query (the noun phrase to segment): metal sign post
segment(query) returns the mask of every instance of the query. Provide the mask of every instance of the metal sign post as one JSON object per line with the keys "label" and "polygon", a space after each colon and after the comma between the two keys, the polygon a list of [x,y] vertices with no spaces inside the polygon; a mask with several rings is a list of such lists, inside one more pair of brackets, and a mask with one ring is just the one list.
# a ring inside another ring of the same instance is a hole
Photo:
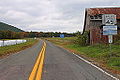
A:
{"label": "metal sign post", "polygon": [[108,39],[110,51],[111,54],[112,46],[111,44],[113,43],[113,35],[116,35],[117,33],[117,28],[116,23],[117,23],[116,19],[116,15],[112,14],[106,14],[102,15],[102,24],[106,26],[103,26],[103,35],[108,35]]}
{"label": "metal sign post", "polygon": [[[113,36],[114,35],[108,35],[109,45],[110,53],[111,53],[112,48]],[[111,56],[112,55],[110,55],[110,56]]]}

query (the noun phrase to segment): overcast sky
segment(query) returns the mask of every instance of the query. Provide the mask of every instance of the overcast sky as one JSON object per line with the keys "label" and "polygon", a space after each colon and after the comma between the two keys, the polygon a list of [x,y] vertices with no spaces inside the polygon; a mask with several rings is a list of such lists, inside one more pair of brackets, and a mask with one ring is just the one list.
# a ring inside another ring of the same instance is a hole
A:
{"label": "overcast sky", "polygon": [[47,32],[48,31],[67,32],[71,32],[82,31],[84,22],[84,14],[85,8],[97,7],[110,6],[120,6],[120,0],[0,0],[0,21],[10,24],[19,28],[26,31],[43,31]]}

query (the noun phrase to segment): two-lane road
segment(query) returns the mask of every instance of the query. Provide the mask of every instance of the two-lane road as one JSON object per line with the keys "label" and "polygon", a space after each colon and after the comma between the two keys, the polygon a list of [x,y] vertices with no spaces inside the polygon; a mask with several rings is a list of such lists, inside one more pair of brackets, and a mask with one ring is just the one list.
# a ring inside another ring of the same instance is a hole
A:
{"label": "two-lane road", "polygon": [[[46,42],[46,49],[42,50],[45,52],[45,57],[43,56],[45,58],[40,58],[39,60],[45,59],[44,60],[44,61],[41,78],[43,79],[41,80],[115,80],[115,79],[107,75],[101,71],[91,65],[80,59],[73,54],[47,41]],[[40,42],[32,47],[15,54],[12,55],[6,58],[2,59],[0,59],[0,80],[28,80],[32,71],[35,66],[39,57],[37,56],[41,54],[42,46],[43,46],[43,42],[41,40]],[[38,80],[34,78],[33,80]],[[41,64],[40,62],[39,64]],[[39,73],[38,71],[37,73]]]}

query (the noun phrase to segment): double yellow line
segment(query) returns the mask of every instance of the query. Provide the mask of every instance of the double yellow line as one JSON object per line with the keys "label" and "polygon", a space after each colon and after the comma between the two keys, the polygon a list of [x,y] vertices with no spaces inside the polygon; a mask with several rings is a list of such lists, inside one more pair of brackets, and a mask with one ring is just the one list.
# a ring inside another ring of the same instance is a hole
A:
{"label": "double yellow line", "polygon": [[40,53],[37,59],[32,71],[29,77],[29,80],[41,80],[42,72],[43,65],[45,53],[46,47],[46,43],[44,42],[42,49],[40,52]]}

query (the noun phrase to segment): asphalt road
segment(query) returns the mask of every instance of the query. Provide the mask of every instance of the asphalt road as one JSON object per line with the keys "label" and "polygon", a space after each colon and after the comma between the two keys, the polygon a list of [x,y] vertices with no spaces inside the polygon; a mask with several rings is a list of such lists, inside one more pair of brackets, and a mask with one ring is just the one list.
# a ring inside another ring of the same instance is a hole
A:
{"label": "asphalt road", "polygon": [[[66,50],[59,47],[47,41],[46,40],[47,45],[45,55],[43,69],[42,76],[42,80],[116,80],[111,77],[100,71],[96,68],[85,62],[74,55]],[[41,50],[43,43],[41,40],[40,42],[32,47],[17,53],[9,56],[3,59],[0,59],[0,80],[28,80],[30,74],[32,70],[38,56]]]}
{"label": "asphalt road", "polygon": [[41,40],[40,42],[32,47],[17,53],[11,55],[3,59],[0,59],[0,80],[28,80],[29,74],[30,74],[35,62],[38,55],[40,51],[43,44]]}
{"label": "asphalt road", "polygon": [[64,49],[61,48],[56,46],[49,42],[47,42],[46,54],[44,55],[46,55],[45,58],[43,71],[42,76],[42,80],[116,80],[103,73],[94,67],[80,59],[76,57],[76,56],[69,52]]}

